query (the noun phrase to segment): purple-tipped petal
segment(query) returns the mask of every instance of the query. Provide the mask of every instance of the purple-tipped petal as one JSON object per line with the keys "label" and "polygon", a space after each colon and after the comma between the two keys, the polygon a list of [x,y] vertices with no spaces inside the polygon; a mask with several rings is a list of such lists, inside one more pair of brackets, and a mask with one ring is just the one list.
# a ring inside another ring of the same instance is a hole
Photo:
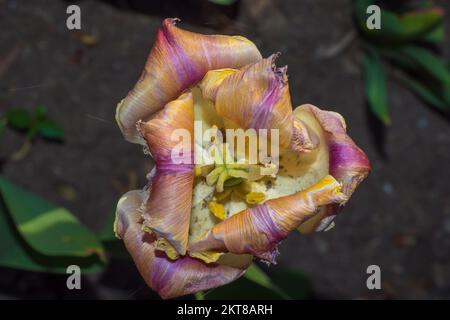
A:
{"label": "purple-tipped petal", "polygon": [[189,245],[189,252],[214,251],[230,252],[239,254],[250,253],[273,264],[277,251],[277,244],[301,224],[308,219],[314,216],[319,207],[334,203],[342,203],[346,198],[344,194],[340,193],[340,185],[332,176],[327,176],[312,187],[292,195],[270,200],[258,206],[241,211],[213,227],[205,236]]}
{"label": "purple-tipped petal", "polygon": [[215,105],[217,113],[227,121],[233,127],[248,129],[278,129],[280,150],[285,150],[290,144],[293,127],[293,118],[288,83],[285,68],[275,68],[274,63],[276,56],[275,54],[268,58],[247,66],[229,75],[222,81],[215,94]]}
{"label": "purple-tipped petal", "polygon": [[139,143],[143,142],[135,127],[138,120],[146,121],[166,104],[177,97],[181,92],[202,79],[206,72],[210,70],[225,68],[240,68],[261,59],[261,55],[256,47],[252,42],[245,38],[237,36],[211,35],[204,35],[182,30],[175,26],[176,19],[165,19],[157,34],[155,43],[149,55],[144,69],[140,78],[131,92],[119,103],[116,113],[116,119],[126,139],[131,142]]}
{"label": "purple-tipped petal", "polygon": [[201,261],[185,256],[175,260],[171,260],[163,253],[155,250],[155,236],[142,231],[142,223],[141,212],[142,204],[148,196],[148,192],[144,191],[137,190],[126,193],[120,200],[117,207],[115,229],[117,234],[124,242],[127,249],[131,255],[139,271],[146,282],[153,290],[157,291],[160,296],[165,299],[191,294],[196,292],[213,288],[232,282],[243,274],[248,266],[248,264],[236,265],[232,266],[215,263],[211,264],[206,264]]}
{"label": "purple-tipped petal", "polygon": [[[140,125],[140,130],[148,144],[148,148],[155,160],[155,172],[151,180],[150,195],[143,213],[144,225],[157,234],[158,238],[165,238],[181,256],[186,253],[188,238],[194,176],[193,151],[192,153],[194,119],[192,93],[185,93],[175,100],[166,105],[153,119]],[[184,138],[186,143],[184,148],[182,140]],[[174,150],[180,151],[172,154]],[[175,148],[181,146],[180,150]]]}
{"label": "purple-tipped petal", "polygon": [[[302,109],[307,110],[314,115],[326,133],[329,147],[330,166],[329,167],[330,174],[342,183],[342,191],[347,197],[347,201],[361,182],[367,177],[371,169],[371,166],[367,156],[353,141],[346,133],[346,125],[344,119],[339,113],[322,110],[310,104],[297,107]],[[320,220],[315,218],[316,222],[314,225],[310,223],[309,229],[304,228],[304,232],[308,233],[313,230],[320,231],[324,230],[333,221],[333,217],[339,212],[339,206],[331,205],[325,212]]]}

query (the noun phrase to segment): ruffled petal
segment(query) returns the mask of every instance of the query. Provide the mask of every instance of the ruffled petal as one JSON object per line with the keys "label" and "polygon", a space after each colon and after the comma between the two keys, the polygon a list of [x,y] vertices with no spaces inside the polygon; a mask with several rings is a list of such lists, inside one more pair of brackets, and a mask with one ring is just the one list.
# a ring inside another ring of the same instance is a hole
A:
{"label": "ruffled petal", "polygon": [[[371,166],[367,156],[353,141],[346,133],[346,126],[344,118],[338,113],[329,111],[324,111],[310,104],[299,106],[300,110],[307,110],[314,115],[326,133],[329,149],[330,164],[329,169],[330,174],[338,180],[342,185],[342,191],[347,197],[347,201],[361,182],[367,177],[371,169]],[[311,222],[306,226],[302,227],[302,232],[308,233],[314,230],[319,231],[325,230],[333,220],[334,216],[338,213],[339,207],[333,205],[322,211],[322,219],[315,218],[316,223]]]}
{"label": "ruffled petal", "polygon": [[153,119],[140,125],[140,130],[146,141],[149,149],[155,160],[155,173],[150,182],[150,195],[143,214],[145,227],[156,233],[158,237],[166,239],[180,255],[185,255],[188,238],[194,176],[193,153],[191,149],[193,144],[193,102],[191,93],[185,93],[175,100],[166,105]]}
{"label": "ruffled petal", "polygon": [[139,143],[143,142],[135,127],[137,120],[147,120],[167,103],[177,97],[181,92],[202,79],[208,70],[227,68],[239,68],[261,59],[261,55],[255,45],[247,39],[239,36],[209,35],[198,34],[180,29],[175,26],[176,19],[165,19],[157,34],[155,42],[147,60],[143,73],[133,89],[118,105],[116,113],[116,119],[126,139],[131,142]]}
{"label": "ruffled petal", "polygon": [[189,252],[214,251],[219,251],[237,253],[249,253],[273,264],[277,251],[277,244],[296,228],[305,221],[315,215],[319,207],[333,203],[343,203],[346,199],[345,195],[340,192],[341,185],[331,176],[327,176],[310,188],[292,195],[270,200],[261,205],[241,211],[213,227],[205,236],[189,245]]}
{"label": "ruffled petal", "polygon": [[294,119],[293,126],[293,131],[291,141],[290,149],[296,152],[308,152],[314,149],[319,145],[320,141],[319,137],[314,132],[308,125],[301,120],[297,119]]}
{"label": "ruffled petal", "polygon": [[225,259],[219,263],[206,264],[198,260],[185,256],[174,261],[169,259],[162,253],[155,250],[155,239],[154,235],[142,231],[141,206],[148,196],[148,191],[135,190],[127,193],[120,199],[117,207],[115,229],[118,236],[123,240],[139,271],[146,282],[153,290],[157,291],[160,296],[165,299],[181,296],[217,287],[233,281],[243,274],[251,261],[241,259],[241,263],[236,263],[236,259],[230,262]]}
{"label": "ruffled petal", "polygon": [[216,112],[228,122],[228,126],[247,129],[251,128],[256,129],[279,129],[279,141],[280,151],[286,149],[290,144],[293,127],[293,120],[292,109],[286,72],[286,68],[276,68],[273,63],[277,55],[273,55],[267,59],[264,59],[251,65],[247,66],[236,72],[226,77],[221,83],[216,93],[215,102]]}

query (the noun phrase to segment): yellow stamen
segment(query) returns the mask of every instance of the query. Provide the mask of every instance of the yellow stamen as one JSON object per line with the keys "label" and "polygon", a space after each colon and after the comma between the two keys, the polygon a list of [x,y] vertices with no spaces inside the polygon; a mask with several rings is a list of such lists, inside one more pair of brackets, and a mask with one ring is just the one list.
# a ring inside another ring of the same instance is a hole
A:
{"label": "yellow stamen", "polygon": [[224,220],[226,216],[226,212],[224,206],[221,204],[217,202],[213,201],[211,201],[208,205],[209,210],[219,219],[222,220]]}
{"label": "yellow stamen", "polygon": [[264,201],[266,198],[265,194],[261,192],[249,192],[245,197],[246,202],[250,204],[258,204]]}
{"label": "yellow stamen", "polygon": [[196,177],[197,177],[201,176],[202,172],[202,170],[200,166],[195,166],[194,170],[195,176]]}

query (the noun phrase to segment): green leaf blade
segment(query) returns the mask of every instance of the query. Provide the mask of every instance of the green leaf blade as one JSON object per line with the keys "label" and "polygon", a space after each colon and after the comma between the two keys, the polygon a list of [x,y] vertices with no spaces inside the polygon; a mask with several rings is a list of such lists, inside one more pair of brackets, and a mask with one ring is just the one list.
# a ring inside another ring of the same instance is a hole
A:
{"label": "green leaf blade", "polygon": [[423,71],[442,83],[450,83],[450,73],[447,66],[446,62],[442,58],[438,56],[426,49],[416,46],[405,46],[401,48],[400,47],[399,52],[405,55],[409,59],[410,59],[415,66],[419,68]]}
{"label": "green leaf blade", "polygon": [[46,256],[34,250],[22,237],[18,231],[3,201],[0,201],[0,266],[28,271],[51,273],[58,273],[65,274],[66,270],[69,265],[78,265],[81,269],[83,273],[91,273],[101,271],[104,267],[104,263],[95,256],[85,257],[87,258],[74,257]]}
{"label": "green leaf blade", "polygon": [[382,29],[377,29],[371,30],[367,28],[366,22],[369,16],[366,11],[368,6],[375,4],[375,1],[369,0],[354,0],[354,11],[357,22],[364,35],[382,42],[399,43],[415,40],[420,38],[431,31],[442,23],[443,19],[443,11],[440,7],[424,8],[419,10],[411,11],[401,14],[381,8],[380,23]]}
{"label": "green leaf blade", "polygon": [[382,64],[381,63],[379,55],[373,50],[368,50],[365,52],[364,59],[365,87],[367,99],[372,112],[377,118],[385,124],[390,124],[390,118],[387,101],[387,96],[386,79]]}
{"label": "green leaf blade", "polygon": [[16,226],[18,231],[29,246],[39,253],[47,256],[74,257],[87,257],[95,255],[103,259],[104,255],[104,250],[102,246],[91,232],[79,223],[79,221],[69,212],[63,208],[58,208],[33,194],[21,189],[2,177],[0,177],[0,195],[5,206]]}
{"label": "green leaf blade", "polygon": [[6,114],[6,118],[8,122],[9,125],[15,129],[20,130],[26,130],[30,128],[32,124],[32,118],[29,112],[25,110],[19,109],[15,109],[8,111]]}
{"label": "green leaf blade", "polygon": [[231,5],[237,1],[235,0],[207,0],[210,2],[216,4],[225,6],[230,5]]}
{"label": "green leaf blade", "polygon": [[45,119],[38,123],[38,133],[43,137],[48,139],[61,140],[64,138],[64,131],[60,125],[49,119]]}

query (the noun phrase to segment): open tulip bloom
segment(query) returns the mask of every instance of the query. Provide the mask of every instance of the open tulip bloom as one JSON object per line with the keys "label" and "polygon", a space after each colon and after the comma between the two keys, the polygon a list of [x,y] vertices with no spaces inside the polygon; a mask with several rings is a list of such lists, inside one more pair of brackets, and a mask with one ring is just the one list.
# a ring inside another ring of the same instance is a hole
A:
{"label": "open tulip bloom", "polygon": [[264,59],[252,41],[239,36],[203,35],[176,28],[176,19],[166,19],[159,30],[141,77],[131,92],[117,106],[116,119],[124,137],[130,142],[142,144],[154,160],[155,166],[148,176],[150,183],[142,190],[133,190],[122,196],[117,205],[115,232],[121,238],[147,284],[165,298],[172,298],[227,284],[242,276],[254,258],[275,264],[278,243],[292,231],[307,233],[326,230],[332,227],[335,216],[370,170],[368,158],[347,134],[344,118],[336,112],[324,111],[312,105],[302,105],[292,110],[286,70],[275,66],[276,54]]}

